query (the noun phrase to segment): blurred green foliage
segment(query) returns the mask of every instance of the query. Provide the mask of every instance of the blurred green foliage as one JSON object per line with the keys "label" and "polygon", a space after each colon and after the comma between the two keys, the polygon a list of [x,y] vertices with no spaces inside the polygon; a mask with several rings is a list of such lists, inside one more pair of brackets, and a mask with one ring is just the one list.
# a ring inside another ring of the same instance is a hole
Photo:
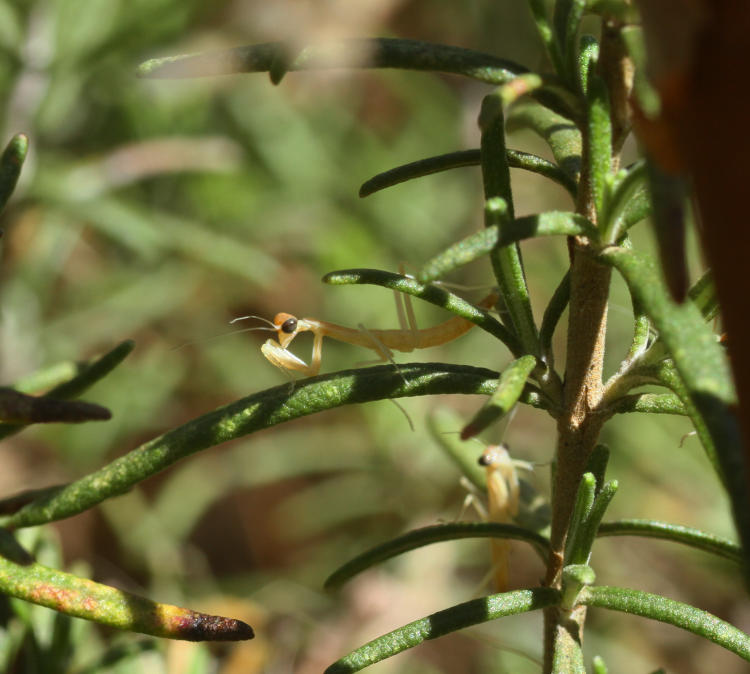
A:
{"label": "blurred green foliage", "polygon": [[[0,345],[3,384],[55,363],[93,356],[130,337],[138,342],[133,356],[87,396],[115,413],[107,424],[35,428],[11,439],[1,448],[4,495],[75,478],[172,426],[235,398],[284,381],[259,353],[264,332],[213,340],[234,316],[288,311],[347,324],[390,328],[397,322],[391,295],[376,287],[323,287],[319,276],[340,267],[417,268],[444,247],[481,226],[479,169],[463,169],[401,185],[360,201],[358,186],[374,173],[418,158],[479,145],[476,117],[484,86],[451,78],[399,72],[289,73],[277,89],[263,76],[181,81],[138,81],[134,65],[148,57],[290,37],[393,34],[473,47],[536,66],[541,57],[523,2],[383,0],[358,13],[334,2],[307,24],[308,3],[151,0],[29,0],[0,3],[0,116],[5,140],[17,131],[29,134],[31,153],[3,222]],[[140,637],[92,638],[95,629],[70,620],[76,671],[108,671],[104,642],[128,654],[115,671],[162,671],[186,662],[184,671],[313,672],[392,626],[465,599],[477,591],[490,559],[484,541],[445,544],[406,556],[358,580],[335,603],[321,593],[322,580],[344,559],[409,527],[458,517],[464,495],[456,469],[426,432],[425,416],[444,401],[421,399],[403,403],[417,429],[413,434],[396,406],[382,403],[306,419],[194,457],[93,513],[58,525],[66,560],[87,559],[95,577],[172,602],[247,619],[261,636],[252,642],[216,651],[191,644],[158,644],[139,653]],[[610,517],[657,517],[726,534],[731,530],[726,508],[697,443],[679,438],[690,429],[685,419],[626,417],[613,422],[602,439],[613,449],[609,475],[622,485]],[[601,582],[661,591],[726,615],[737,605],[732,570],[699,555],[653,543],[605,540],[596,547]],[[516,651],[538,655],[539,616],[518,616],[514,633],[529,636],[511,644],[489,624],[395,659],[389,671],[532,672],[538,667]],[[586,638],[616,672],[619,664],[658,659],[681,672],[733,669],[735,657],[673,631],[659,653],[642,652],[641,622],[594,616]],[[0,643],[22,634],[9,660],[22,672],[44,671],[44,638],[52,613],[40,608],[24,609],[4,610]],[[561,240],[524,243],[526,270],[539,312],[564,273],[568,255]],[[506,432],[515,457],[545,464],[553,452],[554,426],[524,408]],[[511,359],[507,352],[487,352],[476,330],[447,348],[409,355],[415,360],[445,360],[500,369]],[[534,175],[513,173],[517,215],[569,206],[564,191]],[[618,360],[630,342],[630,317],[617,318],[628,297],[620,285],[612,302],[609,348]],[[346,368],[368,357],[349,345],[325,344],[323,370]],[[542,570],[533,556],[519,549],[512,568],[518,586],[535,584]],[[453,281],[479,285],[491,282],[489,270],[477,263]],[[724,594],[707,594],[705,578],[720,571],[727,580]],[[509,146],[543,154],[539,141],[517,133]],[[417,307],[420,325],[445,319],[436,309]],[[469,419],[478,401],[450,400]],[[544,490],[549,468],[541,464],[531,478]]]}

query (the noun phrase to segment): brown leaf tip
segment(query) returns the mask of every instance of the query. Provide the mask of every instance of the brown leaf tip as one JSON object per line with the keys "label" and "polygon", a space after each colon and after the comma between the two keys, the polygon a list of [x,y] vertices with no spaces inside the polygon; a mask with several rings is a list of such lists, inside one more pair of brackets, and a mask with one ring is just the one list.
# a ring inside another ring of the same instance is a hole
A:
{"label": "brown leaf tip", "polygon": [[480,430],[475,424],[471,423],[463,428],[460,433],[460,439],[463,441],[472,438],[478,434]]}
{"label": "brown leaf tip", "polygon": [[180,620],[173,637],[190,641],[233,641],[248,640],[254,638],[254,632],[251,626],[240,620],[199,613],[191,612]]}

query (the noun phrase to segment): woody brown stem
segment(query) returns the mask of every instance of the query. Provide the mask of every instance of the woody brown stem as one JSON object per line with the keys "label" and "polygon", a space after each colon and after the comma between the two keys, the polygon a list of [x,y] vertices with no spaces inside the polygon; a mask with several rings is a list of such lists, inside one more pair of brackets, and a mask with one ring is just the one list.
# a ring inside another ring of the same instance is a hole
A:
{"label": "woody brown stem", "polygon": [[[564,548],[577,491],[588,457],[595,446],[603,423],[602,415],[596,414],[603,392],[602,374],[608,298],[611,270],[596,261],[586,239],[580,237],[571,240],[571,284],[566,369],[564,387],[564,410],[558,419],[558,442],[556,468],[552,499],[551,548],[545,584],[560,589],[564,554]],[[574,647],[581,641],[585,610],[576,611],[564,621],[556,608],[545,610],[545,672],[551,672],[554,648]],[[579,188],[577,211],[595,222],[596,215],[589,176],[584,169]],[[584,136],[582,165],[587,167],[588,139]]]}

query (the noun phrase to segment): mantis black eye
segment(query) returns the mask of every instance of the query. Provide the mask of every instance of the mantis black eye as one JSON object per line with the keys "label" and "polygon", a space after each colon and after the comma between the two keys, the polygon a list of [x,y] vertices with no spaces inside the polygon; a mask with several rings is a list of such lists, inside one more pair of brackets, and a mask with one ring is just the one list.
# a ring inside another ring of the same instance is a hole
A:
{"label": "mantis black eye", "polygon": [[297,318],[290,318],[282,323],[281,327],[281,331],[288,334],[294,333],[297,327]]}
{"label": "mantis black eye", "polygon": [[478,465],[485,467],[491,466],[501,461],[504,453],[507,453],[507,446],[503,443],[499,445],[492,445],[488,446],[478,460]]}

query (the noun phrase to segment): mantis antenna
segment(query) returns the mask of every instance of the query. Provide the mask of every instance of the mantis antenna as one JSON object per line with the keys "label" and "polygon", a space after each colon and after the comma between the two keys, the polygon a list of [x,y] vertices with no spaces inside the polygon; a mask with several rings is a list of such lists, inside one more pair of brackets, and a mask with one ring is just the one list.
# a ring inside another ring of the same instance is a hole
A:
{"label": "mantis antenna", "polygon": [[[203,339],[186,342],[172,348],[169,350],[178,350],[182,348],[193,344],[205,342],[231,335],[254,331],[275,331],[276,327],[257,326],[253,327],[233,330],[208,337]],[[247,316],[237,318],[230,321],[230,324],[249,318],[256,318],[268,323],[272,326],[271,322],[264,318],[257,316]]]}

